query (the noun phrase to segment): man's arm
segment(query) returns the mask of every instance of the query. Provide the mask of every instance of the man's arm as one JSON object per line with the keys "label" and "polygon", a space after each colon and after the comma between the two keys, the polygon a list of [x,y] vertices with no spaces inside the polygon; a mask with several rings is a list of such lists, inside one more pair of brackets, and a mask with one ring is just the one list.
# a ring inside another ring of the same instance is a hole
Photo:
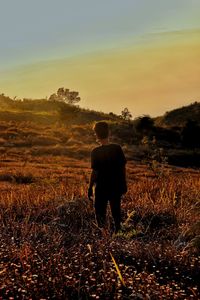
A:
{"label": "man's arm", "polygon": [[90,179],[88,191],[88,197],[90,201],[93,196],[93,187],[96,181],[97,175],[97,171],[96,171],[93,169],[90,176]]}
{"label": "man's arm", "polygon": [[97,171],[96,171],[93,169],[91,173],[89,185],[89,188],[92,188],[94,185],[96,181],[97,175]]}
{"label": "man's arm", "polygon": [[121,164],[122,176],[122,183],[121,181],[122,187],[122,194],[125,194],[127,191],[126,173],[126,165],[127,161],[123,151],[120,145],[119,147],[119,160]]}
{"label": "man's arm", "polygon": [[127,188],[126,173],[126,166],[125,163],[122,169],[123,183],[122,194],[125,194],[127,192]]}
{"label": "man's arm", "polygon": [[88,192],[88,196],[89,200],[93,200],[91,199],[93,196],[93,187],[97,179],[98,162],[95,149],[93,149],[91,153],[91,166],[92,172],[91,172],[89,185]]}

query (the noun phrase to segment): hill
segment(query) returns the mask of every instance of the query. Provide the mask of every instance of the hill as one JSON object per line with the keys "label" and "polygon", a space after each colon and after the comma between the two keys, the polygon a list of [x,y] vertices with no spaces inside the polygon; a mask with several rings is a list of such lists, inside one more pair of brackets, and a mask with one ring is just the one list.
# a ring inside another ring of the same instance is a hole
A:
{"label": "hill", "polygon": [[[34,100],[32,99],[14,100],[4,94],[0,94],[0,108],[1,120],[11,119],[20,121],[21,120],[27,120],[34,121],[45,124],[52,123],[59,121],[70,124],[89,124],[95,121],[106,120],[122,122],[122,117],[111,112],[107,113],[81,108],[77,105],[71,105],[61,101],[57,101],[45,99],[38,99]],[[174,127],[172,126],[184,127],[188,120],[192,120],[193,121],[200,125],[200,102],[194,102],[192,104],[175,109],[165,113],[165,115],[154,118],[155,125],[163,127]],[[10,114],[6,117],[6,113]]]}
{"label": "hill", "polygon": [[195,102],[191,104],[190,105],[175,109],[165,113],[164,116],[159,117],[155,119],[158,125],[159,124],[161,126],[178,126],[183,127],[189,119],[190,120],[197,122],[199,126],[200,124],[200,102]]}
{"label": "hill", "polygon": [[74,124],[80,125],[81,124],[89,124],[95,121],[103,120],[120,121],[120,117],[112,113],[108,114],[87,109],[81,108],[77,105],[73,105],[66,103],[62,101],[58,101],[45,99],[39,99],[35,100],[29,99],[18,100],[14,100],[8,97],[1,93],[0,98],[0,108],[1,120],[8,121],[12,120],[15,121],[32,121],[38,124],[52,124],[56,122],[61,122],[69,125]]}
{"label": "hill", "polygon": [[130,132],[129,128],[124,120],[118,116],[112,113],[108,114],[91,110],[81,108],[76,105],[72,105],[59,101],[52,101],[45,99],[34,100],[28,99],[18,100],[14,100],[2,94],[0,96],[0,154],[10,156],[22,156],[26,161],[26,157],[30,155],[37,156],[51,155],[55,156],[64,155],[69,157],[78,159],[85,158],[89,158],[91,147],[95,146],[95,138],[92,129],[94,121],[106,120],[110,125],[113,135],[112,141],[121,143],[123,138],[126,143],[130,138]]}
{"label": "hill", "polygon": [[[57,156],[62,155],[77,159],[89,159],[91,149],[96,143],[92,128],[94,121],[106,120],[109,123],[112,142],[121,144],[125,152],[128,159],[142,162],[147,155],[152,161],[155,154],[159,161],[162,160],[159,153],[160,149],[164,149],[164,156],[168,157],[168,163],[186,167],[199,167],[199,141],[196,137],[200,134],[200,126],[193,124],[199,121],[200,103],[194,103],[188,106],[177,109],[167,113],[163,116],[155,119],[143,116],[134,120],[124,120],[121,116],[111,113],[105,113],[81,108],[77,105],[68,104],[62,101],[49,100],[45,99],[33,100],[29,99],[17,100],[13,100],[2,94],[0,96],[0,153],[3,155],[36,156],[52,155]],[[193,123],[186,123],[189,118]],[[145,137],[146,144],[143,143]]]}

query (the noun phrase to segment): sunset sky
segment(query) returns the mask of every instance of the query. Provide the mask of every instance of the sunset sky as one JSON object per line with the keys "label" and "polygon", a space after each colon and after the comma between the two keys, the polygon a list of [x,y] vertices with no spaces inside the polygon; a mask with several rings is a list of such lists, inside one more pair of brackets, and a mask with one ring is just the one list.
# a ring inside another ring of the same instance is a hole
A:
{"label": "sunset sky", "polygon": [[6,1],[0,0],[0,93],[21,98],[43,98],[50,95],[62,86],[80,92],[81,99],[80,106],[103,111],[119,113],[124,107],[128,107],[134,117],[144,114],[155,116],[162,114],[166,111],[196,101],[200,101],[200,0],[194,0],[103,0],[99,1],[91,0],[56,0],[30,0]]}

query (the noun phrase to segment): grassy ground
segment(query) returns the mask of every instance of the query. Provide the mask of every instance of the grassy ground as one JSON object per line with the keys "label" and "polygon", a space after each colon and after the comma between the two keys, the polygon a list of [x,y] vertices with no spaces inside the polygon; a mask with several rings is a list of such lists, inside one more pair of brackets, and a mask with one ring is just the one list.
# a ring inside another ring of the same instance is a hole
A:
{"label": "grassy ground", "polygon": [[[200,225],[199,221],[200,203],[200,178],[198,170],[171,167],[167,167],[161,177],[156,177],[154,173],[145,166],[129,162],[127,166],[127,173],[129,189],[122,202],[123,231],[117,235],[112,235],[113,224],[109,211],[108,216],[108,230],[103,232],[97,228],[92,204],[87,201],[87,188],[90,172],[89,157],[83,158],[70,155],[33,155],[32,150],[36,146],[32,144],[29,148],[9,147],[2,146],[0,166],[0,299],[199,299],[200,250]],[[26,131],[25,127],[21,127],[21,132]],[[55,134],[54,138],[62,138]]]}

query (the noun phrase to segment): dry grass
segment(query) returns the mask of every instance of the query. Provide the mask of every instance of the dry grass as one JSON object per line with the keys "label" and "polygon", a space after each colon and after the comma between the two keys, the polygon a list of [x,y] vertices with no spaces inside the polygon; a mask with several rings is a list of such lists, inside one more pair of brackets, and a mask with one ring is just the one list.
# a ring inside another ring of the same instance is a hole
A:
{"label": "dry grass", "polygon": [[[166,175],[161,178],[156,178],[145,166],[128,163],[128,173],[129,190],[122,202],[122,215],[124,223],[123,232],[116,236],[112,236],[112,220],[108,215],[108,231],[102,232],[96,227],[94,212],[87,198],[87,188],[90,171],[88,159],[78,160],[63,156],[33,156],[27,153],[26,160],[19,150],[13,155],[6,154],[0,158],[0,185],[0,293],[2,299],[47,299],[199,299],[199,282],[198,278],[200,263],[198,243],[193,242],[199,235],[200,185],[199,170],[175,168],[168,168]],[[119,273],[123,279],[124,285],[119,278]],[[120,271],[116,273],[116,264]],[[23,181],[30,177],[31,181]],[[115,261],[114,266],[111,254]]]}
{"label": "dry grass", "polygon": [[[129,188],[122,201],[123,231],[116,236],[112,235],[113,226],[112,219],[108,213],[108,230],[102,232],[97,228],[92,204],[87,201],[87,190],[90,172],[89,158],[91,149],[94,145],[94,137],[91,133],[91,125],[65,127],[58,124],[48,126],[27,122],[1,122],[0,123],[1,136],[0,141],[0,294],[0,299],[140,299],[199,299],[200,235],[199,215],[200,209],[200,181],[199,170],[178,168],[166,166],[161,177],[158,177],[144,165],[129,162],[127,168]],[[140,150],[135,146],[123,148],[131,159]]]}

